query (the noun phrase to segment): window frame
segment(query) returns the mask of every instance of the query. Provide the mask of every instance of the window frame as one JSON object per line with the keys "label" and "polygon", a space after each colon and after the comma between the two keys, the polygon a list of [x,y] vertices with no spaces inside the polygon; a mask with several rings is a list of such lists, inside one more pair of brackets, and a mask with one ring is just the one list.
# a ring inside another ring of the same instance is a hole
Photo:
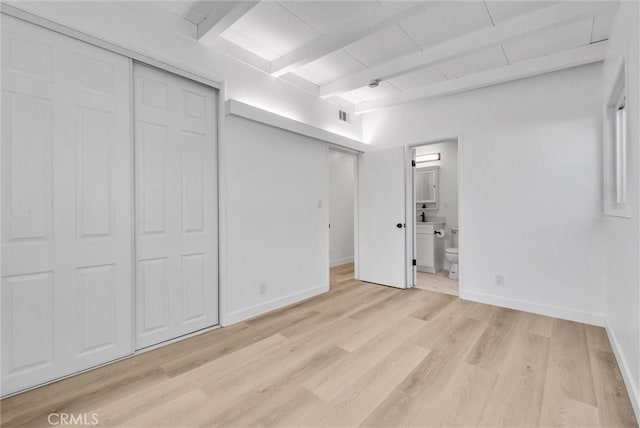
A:
{"label": "window frame", "polygon": [[615,78],[609,91],[604,117],[604,192],[604,215],[627,218],[632,217],[627,184],[629,179],[628,156],[628,134],[626,80],[626,62],[624,56],[619,61],[616,71]]}

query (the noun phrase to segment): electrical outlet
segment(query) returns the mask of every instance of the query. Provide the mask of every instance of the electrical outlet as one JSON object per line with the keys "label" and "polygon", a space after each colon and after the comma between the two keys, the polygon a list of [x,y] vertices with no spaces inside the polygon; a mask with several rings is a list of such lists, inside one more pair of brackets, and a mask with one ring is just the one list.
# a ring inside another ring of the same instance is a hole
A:
{"label": "electrical outlet", "polygon": [[265,283],[260,283],[259,287],[259,291],[260,295],[262,295],[266,294],[267,290],[267,284]]}
{"label": "electrical outlet", "polygon": [[500,286],[500,287],[504,286],[504,275],[502,274],[496,274],[495,277],[494,282],[496,286]]}

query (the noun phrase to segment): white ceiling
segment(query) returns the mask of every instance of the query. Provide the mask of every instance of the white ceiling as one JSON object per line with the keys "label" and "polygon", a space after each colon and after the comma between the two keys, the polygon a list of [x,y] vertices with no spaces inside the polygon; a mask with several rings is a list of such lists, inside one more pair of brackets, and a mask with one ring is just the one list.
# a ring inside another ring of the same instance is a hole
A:
{"label": "white ceiling", "polygon": [[409,37],[423,49],[427,48],[482,28],[492,27],[491,19],[483,1],[440,1],[432,3],[430,7],[422,13],[414,16],[399,23]]}
{"label": "white ceiling", "polygon": [[[505,27],[519,19],[528,19],[533,22],[557,15],[554,11],[561,7],[582,7],[583,2],[574,1],[569,6],[559,1],[439,1],[415,2],[382,0],[338,1],[263,0],[242,14],[220,33],[220,37],[235,46],[233,52],[226,52],[245,62],[253,56],[272,64],[292,57],[300,59],[288,71],[311,83],[304,88],[317,86],[320,95],[324,86],[345,80],[345,88],[335,93],[345,101],[356,104],[412,91],[432,85],[516,64],[520,62],[582,47],[608,38],[614,12],[612,8],[583,13],[559,23],[512,36],[500,43],[492,43],[431,64],[398,70],[397,64],[422,53],[437,50],[440,45],[463,38],[470,33],[491,31],[492,27]],[[215,15],[220,8],[212,1],[170,1],[154,3],[161,9],[197,26],[209,15]],[[376,89],[368,88],[362,76],[387,69],[390,64],[392,69]],[[346,77],[359,77],[361,82],[354,86]],[[251,53],[240,58],[237,48]],[[227,43],[216,47],[221,50]]]}
{"label": "white ceiling", "polygon": [[591,33],[593,25],[593,18],[553,27],[543,32],[538,32],[504,43],[502,46],[507,57],[510,62],[517,62],[545,55],[575,47],[587,45],[591,42]]}

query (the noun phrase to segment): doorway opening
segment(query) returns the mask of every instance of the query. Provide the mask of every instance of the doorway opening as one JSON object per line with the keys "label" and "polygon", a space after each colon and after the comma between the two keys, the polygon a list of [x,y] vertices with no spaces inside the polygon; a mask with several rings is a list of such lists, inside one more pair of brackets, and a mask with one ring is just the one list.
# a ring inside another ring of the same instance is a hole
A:
{"label": "doorway opening", "polygon": [[459,252],[458,248],[459,226],[458,139],[452,138],[412,147],[412,159],[415,166],[412,170],[412,205],[413,231],[412,235],[414,268],[412,285],[418,288],[454,295],[459,295]]}
{"label": "doorway opening", "polygon": [[354,278],[355,230],[355,208],[357,156],[353,153],[331,148],[328,155],[329,159],[329,252],[331,288],[333,288],[339,284]]}

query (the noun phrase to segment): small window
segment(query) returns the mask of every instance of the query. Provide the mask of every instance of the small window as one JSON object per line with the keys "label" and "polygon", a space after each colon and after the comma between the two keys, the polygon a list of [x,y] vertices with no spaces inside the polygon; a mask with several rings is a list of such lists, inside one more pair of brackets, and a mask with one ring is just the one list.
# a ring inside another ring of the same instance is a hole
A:
{"label": "small window", "polygon": [[616,203],[620,204],[625,203],[627,199],[626,184],[626,144],[627,138],[626,115],[626,98],[623,93],[616,107],[615,118],[615,127],[616,131],[615,136],[615,151],[616,156],[615,160],[616,182]]}
{"label": "small window", "polygon": [[625,75],[624,61],[622,62],[612,89],[606,111],[604,183],[605,211],[606,215],[625,217],[630,217],[630,206],[628,199],[627,183],[628,179],[627,150],[627,115]]}

